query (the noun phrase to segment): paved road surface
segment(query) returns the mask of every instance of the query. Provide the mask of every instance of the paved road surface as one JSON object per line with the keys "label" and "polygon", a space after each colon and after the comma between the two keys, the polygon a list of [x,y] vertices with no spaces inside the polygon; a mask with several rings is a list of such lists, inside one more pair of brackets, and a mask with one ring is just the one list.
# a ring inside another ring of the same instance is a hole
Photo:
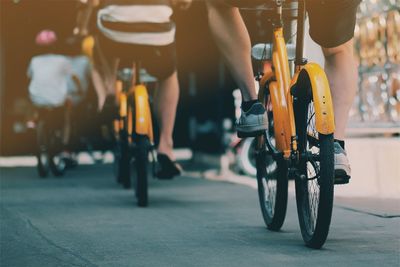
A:
{"label": "paved road surface", "polygon": [[112,179],[111,165],[82,166],[69,172],[62,178],[38,179],[34,168],[0,168],[1,196],[0,217],[1,251],[0,266],[152,266],[230,266],[381,266],[400,266],[400,218],[383,218],[336,207],[328,241],[322,250],[311,250],[302,244],[293,197],[290,201],[287,218],[282,231],[277,233],[267,231],[263,225],[255,190],[245,186],[188,177],[183,177],[170,181],[155,181],[151,183],[150,208],[139,208],[134,205],[133,191],[121,189]]}

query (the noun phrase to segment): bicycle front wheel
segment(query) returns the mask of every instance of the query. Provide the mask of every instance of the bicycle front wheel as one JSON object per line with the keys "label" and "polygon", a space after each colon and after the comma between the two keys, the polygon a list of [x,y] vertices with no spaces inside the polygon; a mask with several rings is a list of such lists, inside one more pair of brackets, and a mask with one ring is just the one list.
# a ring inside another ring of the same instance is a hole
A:
{"label": "bicycle front wheel", "polygon": [[134,182],[134,188],[138,206],[142,207],[146,207],[148,204],[148,175],[149,153],[150,143],[148,137],[143,135],[139,135],[135,138],[137,139],[136,143],[135,152],[135,160],[136,174]]}
{"label": "bicycle front wheel", "polygon": [[37,125],[36,138],[37,136],[37,149],[36,153],[37,161],[37,170],[40,177],[44,178],[48,176],[49,170],[49,159],[48,148],[46,126],[44,122],[45,121],[39,121]]}
{"label": "bicycle front wheel", "polygon": [[49,150],[49,165],[50,169],[54,176],[62,176],[65,174],[66,166],[66,162],[64,158],[62,157],[61,153],[63,144],[61,139],[62,137],[61,130],[56,130],[53,128],[49,130],[48,144],[49,144],[48,152]]}
{"label": "bicycle front wheel", "polygon": [[288,192],[287,165],[283,159],[275,161],[266,149],[262,149],[257,156],[257,179],[259,200],[262,214],[265,223],[268,229],[274,231],[278,231],[282,226],[286,215]]}
{"label": "bicycle front wheel", "polygon": [[264,221],[268,229],[274,231],[278,231],[282,226],[286,215],[288,194],[288,187],[287,164],[283,158],[273,158],[273,152],[268,149],[267,142],[269,142],[272,146],[275,142],[274,133],[273,112],[271,99],[267,95],[265,102],[265,106],[268,113],[268,129],[264,135],[257,137],[257,148],[256,161],[257,175],[258,193],[261,210]]}
{"label": "bicycle front wheel", "polygon": [[131,186],[130,172],[131,164],[130,146],[128,138],[128,135],[126,131],[122,130],[121,133],[120,153],[119,164],[119,170],[120,180],[122,184],[125,189],[129,189]]}
{"label": "bicycle front wheel", "polygon": [[295,179],[296,189],[296,197],[298,216],[300,226],[303,239],[306,245],[313,248],[321,248],[325,242],[328,235],[332,214],[334,190],[334,161],[333,134],[324,135],[319,133],[316,129],[315,106],[312,96],[312,90],[308,75],[299,75],[298,85],[295,87],[293,105],[295,117],[296,129],[298,137],[298,146],[300,158]]}

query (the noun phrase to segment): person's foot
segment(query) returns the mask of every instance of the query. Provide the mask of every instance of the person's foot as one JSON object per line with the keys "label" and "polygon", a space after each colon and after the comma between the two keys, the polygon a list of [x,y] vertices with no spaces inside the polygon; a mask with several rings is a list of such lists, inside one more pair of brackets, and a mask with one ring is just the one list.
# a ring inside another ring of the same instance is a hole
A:
{"label": "person's foot", "polygon": [[260,102],[256,102],[246,111],[242,110],[241,116],[236,122],[236,127],[237,133],[239,138],[248,137],[254,137],[259,135],[263,133],[268,127],[268,119],[265,108]]}
{"label": "person's foot", "polygon": [[157,155],[157,159],[159,164],[159,169],[156,173],[156,177],[159,179],[169,180],[181,174],[182,169],[181,169],[180,165],[173,161],[165,154],[160,153]]}
{"label": "person's foot", "polygon": [[338,142],[334,142],[334,160],[335,180],[335,184],[348,184],[351,176],[351,170],[346,151],[344,150]]}

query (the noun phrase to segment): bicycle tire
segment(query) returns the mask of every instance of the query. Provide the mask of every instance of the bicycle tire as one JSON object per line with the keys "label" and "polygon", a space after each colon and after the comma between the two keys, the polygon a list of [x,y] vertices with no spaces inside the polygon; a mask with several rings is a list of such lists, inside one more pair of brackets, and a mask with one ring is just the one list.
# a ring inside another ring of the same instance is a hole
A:
{"label": "bicycle tire", "polygon": [[48,155],[45,151],[41,151],[36,155],[37,159],[37,169],[38,173],[41,178],[45,178],[48,176],[49,170]]}
{"label": "bicycle tire", "polygon": [[37,159],[37,170],[40,177],[43,178],[47,177],[49,173],[49,159],[48,148],[46,131],[45,124],[43,121],[39,121],[41,122],[38,122],[36,131],[37,147],[36,157]]}
{"label": "bicycle tire", "polygon": [[54,176],[58,176],[56,177],[62,176],[65,174],[66,166],[65,162],[63,162],[64,160],[60,158],[56,155],[50,155],[49,159],[50,157],[49,163],[50,169]]}
{"label": "bicycle tire", "polygon": [[124,131],[122,131],[121,134],[121,155],[119,165],[119,170],[120,180],[124,188],[127,189],[131,188],[131,180],[130,176],[131,170],[131,162],[130,147],[128,138],[128,134]]}
{"label": "bicycle tire", "polygon": [[116,140],[114,144],[113,153],[114,158],[113,165],[113,173],[117,183],[122,185],[122,181],[120,171],[121,152],[121,145],[119,140]]}
{"label": "bicycle tire", "polygon": [[257,172],[256,163],[256,149],[255,147],[257,142],[255,138],[246,138],[241,142],[239,150],[238,148],[237,150],[237,154],[236,158],[237,162],[237,166],[242,173],[248,176],[255,177],[256,177]]}
{"label": "bicycle tire", "polygon": [[288,186],[287,165],[284,159],[276,159],[272,156],[272,152],[268,150],[266,143],[266,138],[274,139],[274,129],[272,108],[271,110],[268,106],[273,104],[267,98],[265,107],[268,112],[268,124],[269,126],[267,132],[262,136],[258,138],[258,145],[259,149],[256,156],[257,180],[259,201],[264,222],[268,229],[274,231],[279,231],[284,223],[287,208],[288,190]]}
{"label": "bicycle tire", "polygon": [[[276,166],[273,172],[268,173],[267,170],[273,164],[266,164],[270,159],[268,161],[267,157],[271,157],[265,150],[257,156],[257,180],[259,200],[263,218],[266,225],[269,230],[276,231],[280,230],[284,222],[286,214],[287,204],[288,189],[287,168],[285,162],[282,160],[274,161]],[[268,189],[268,195],[266,194]]]}
{"label": "bicycle tire", "polygon": [[135,157],[135,161],[136,173],[134,183],[135,194],[138,207],[144,207],[148,206],[148,170],[149,158],[148,160],[150,143],[148,137],[143,135],[137,135],[136,138]]}
{"label": "bicycle tire", "polygon": [[61,142],[60,140],[56,140],[57,138],[54,132],[50,132],[49,153],[49,163],[50,169],[54,176],[63,176],[67,167],[67,165],[63,158],[60,155],[60,149],[59,149]]}
{"label": "bicycle tire", "polygon": [[66,163],[60,155],[62,144],[61,137],[54,128],[54,124],[49,131],[48,154],[49,152],[49,165],[50,169],[54,176],[58,176],[56,177],[63,176],[65,173],[66,167]]}
{"label": "bicycle tire", "polygon": [[293,93],[294,97],[293,104],[300,159],[297,167],[298,173],[295,178],[296,192],[296,198],[298,217],[302,235],[305,244],[309,247],[318,249],[322,247],[326,240],[329,232],[333,207],[334,185],[334,161],[333,134],[324,135],[317,132],[315,125],[315,111],[310,80],[306,71],[300,73],[297,84]]}

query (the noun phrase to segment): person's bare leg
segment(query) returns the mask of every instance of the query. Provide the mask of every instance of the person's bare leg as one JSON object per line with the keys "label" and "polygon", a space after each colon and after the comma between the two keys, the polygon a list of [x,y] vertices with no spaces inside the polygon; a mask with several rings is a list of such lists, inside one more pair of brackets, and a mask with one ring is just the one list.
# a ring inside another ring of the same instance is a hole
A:
{"label": "person's bare leg", "polygon": [[92,82],[94,86],[94,89],[96,93],[98,100],[98,111],[101,111],[104,105],[106,98],[107,94],[107,90],[104,81],[99,72],[95,67],[93,67],[91,73]]}
{"label": "person's bare leg", "polygon": [[322,48],[325,58],[325,69],[330,85],[333,102],[336,128],[334,135],[336,139],[344,140],[345,136],[345,131],[348,119],[349,112],[352,106],[357,90],[358,75],[356,62],[355,62],[353,54],[353,39],[341,45],[333,48]]}
{"label": "person's bare leg", "polygon": [[217,45],[233,76],[242,93],[243,100],[248,101],[257,99],[254,82],[253,71],[251,61],[251,44],[249,35],[238,8],[226,5],[222,1],[214,0],[208,0],[207,3],[209,24]]}
{"label": "person's bare leg", "polygon": [[179,87],[177,75],[176,70],[171,76],[160,82],[159,87],[156,94],[155,101],[155,106],[156,114],[160,130],[160,137],[158,151],[159,153],[166,154],[171,160],[175,160],[173,153],[173,132],[176,114],[176,111],[179,98]]}
{"label": "person's bare leg", "polygon": [[120,60],[118,59],[113,59],[111,65],[111,71],[109,72],[105,72],[105,79],[107,94],[110,95],[114,95],[115,99],[115,102],[118,106],[118,101],[116,91],[117,73],[119,68]]}

